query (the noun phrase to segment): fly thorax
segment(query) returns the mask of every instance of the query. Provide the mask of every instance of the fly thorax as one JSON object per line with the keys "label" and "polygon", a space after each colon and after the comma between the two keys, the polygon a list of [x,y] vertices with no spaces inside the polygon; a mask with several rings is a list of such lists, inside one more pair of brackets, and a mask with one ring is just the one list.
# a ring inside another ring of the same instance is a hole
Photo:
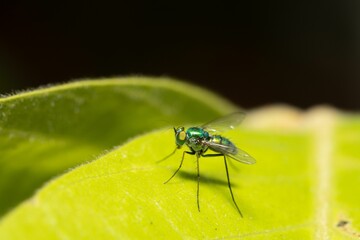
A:
{"label": "fly thorax", "polygon": [[204,140],[210,139],[209,138],[209,134],[201,128],[195,127],[191,127],[193,128],[189,128],[186,132],[187,138],[187,145],[195,151],[204,151],[207,147],[203,144]]}

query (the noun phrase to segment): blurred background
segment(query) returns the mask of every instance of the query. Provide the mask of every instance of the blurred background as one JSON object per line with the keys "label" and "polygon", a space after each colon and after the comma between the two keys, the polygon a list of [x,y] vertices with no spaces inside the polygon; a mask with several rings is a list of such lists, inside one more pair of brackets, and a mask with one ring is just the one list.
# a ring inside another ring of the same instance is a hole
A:
{"label": "blurred background", "polygon": [[202,3],[178,1],[134,1],[130,2],[116,1],[2,1],[0,4],[0,94],[6,94],[19,90],[52,83],[64,82],[80,78],[89,78],[130,75],[136,74],[174,77],[203,86],[217,92],[243,107],[250,108],[272,103],[287,103],[302,108],[307,108],[316,104],[329,104],[347,110],[360,110],[360,1],[239,1],[235,6],[228,3]]}

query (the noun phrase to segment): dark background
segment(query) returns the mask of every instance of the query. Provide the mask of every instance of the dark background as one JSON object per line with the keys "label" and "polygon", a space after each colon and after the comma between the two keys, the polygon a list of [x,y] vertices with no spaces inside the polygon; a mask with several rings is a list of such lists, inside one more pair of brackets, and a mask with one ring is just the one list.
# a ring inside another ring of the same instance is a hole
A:
{"label": "dark background", "polygon": [[104,1],[4,1],[0,3],[0,93],[10,93],[16,90],[52,83],[63,82],[80,78],[119,76],[134,74],[175,77],[204,86],[225,96],[239,105],[248,108],[276,102],[288,103],[303,108],[325,103],[349,110],[360,110],[360,104],[360,6],[359,1],[240,1],[235,5],[227,2],[213,4],[208,2],[202,3],[178,1],[134,1],[130,2],[114,1],[108,3]]}

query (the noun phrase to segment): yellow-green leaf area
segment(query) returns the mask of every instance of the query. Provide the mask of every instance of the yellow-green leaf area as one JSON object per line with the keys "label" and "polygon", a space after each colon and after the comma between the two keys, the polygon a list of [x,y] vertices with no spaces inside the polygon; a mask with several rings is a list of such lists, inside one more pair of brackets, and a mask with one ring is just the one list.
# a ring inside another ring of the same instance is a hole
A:
{"label": "yellow-green leaf area", "polygon": [[17,94],[0,99],[0,197],[0,216],[9,211],[19,203],[29,197],[43,184],[48,180],[65,172],[85,162],[93,160],[97,156],[123,143],[130,138],[165,126],[176,125],[185,122],[202,122],[236,109],[233,105],[212,93],[192,85],[166,78],[132,77],[79,81]]}
{"label": "yellow-green leaf area", "polygon": [[250,111],[241,127],[222,134],[257,159],[257,164],[247,165],[228,159],[230,175],[236,200],[244,216],[240,217],[232,201],[227,184],[223,157],[200,158],[200,213],[196,207],[196,157],[187,155],[180,171],[170,182],[164,184],[179,166],[184,147],[164,162],[156,162],[174,151],[175,141],[172,126],[193,126],[238,109],[225,100],[203,89],[177,81],[140,77],[76,82],[28,92],[0,99],[0,145],[2,156],[0,160],[0,209],[3,215],[0,221],[0,239],[255,239],[358,239],[360,235],[359,207],[360,193],[357,189],[360,184],[360,118],[358,114],[349,115],[327,107],[315,108],[305,112],[286,107],[271,107]]}
{"label": "yellow-green leaf area", "polygon": [[[332,191],[331,218],[336,230],[334,231],[334,235],[339,239],[360,239],[360,195],[358,190],[360,185],[360,152],[359,148],[360,144],[360,116],[349,115],[338,127],[335,135],[337,140],[335,146],[334,153],[332,182],[333,186]],[[343,226],[338,226],[342,221],[345,225]]]}
{"label": "yellow-green leaf area", "polygon": [[[311,183],[308,164],[303,164],[304,159],[309,159],[308,151],[310,146],[308,136],[301,134],[286,135],[253,131],[245,131],[228,134],[243,148],[254,154],[258,160],[257,165],[250,166],[232,162],[236,167],[230,169],[234,185],[234,191],[240,207],[244,214],[244,218],[240,217],[233,204],[227,187],[225,171],[222,158],[200,158],[201,174],[200,196],[201,212],[198,212],[196,202],[196,174],[194,156],[188,156],[180,173],[169,183],[163,184],[175,170],[179,163],[181,151],[163,163],[155,163],[171,151],[174,146],[172,130],[162,130],[142,136],[103,156],[93,162],[76,169],[50,183],[32,198],[6,217],[0,228],[0,232],[10,239],[20,239],[26,235],[28,239],[40,239],[45,236],[51,239],[82,239],[95,238],[138,239],[152,237],[167,239],[192,238],[228,238],[249,237],[258,238],[299,237],[308,238],[313,233]],[[304,146],[305,151],[298,151],[298,145]],[[267,159],[278,159],[276,165]],[[17,231],[20,225],[23,231]],[[239,133],[241,138],[236,139]]]}

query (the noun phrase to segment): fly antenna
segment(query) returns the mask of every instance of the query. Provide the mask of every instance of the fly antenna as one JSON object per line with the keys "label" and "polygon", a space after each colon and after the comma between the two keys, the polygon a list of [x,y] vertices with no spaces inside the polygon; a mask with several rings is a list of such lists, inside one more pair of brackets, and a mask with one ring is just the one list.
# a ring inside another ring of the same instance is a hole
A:
{"label": "fly antenna", "polygon": [[170,154],[163,158],[157,161],[156,163],[159,163],[165,160],[174,154],[178,148],[177,146],[173,151],[173,152],[170,153]]}

